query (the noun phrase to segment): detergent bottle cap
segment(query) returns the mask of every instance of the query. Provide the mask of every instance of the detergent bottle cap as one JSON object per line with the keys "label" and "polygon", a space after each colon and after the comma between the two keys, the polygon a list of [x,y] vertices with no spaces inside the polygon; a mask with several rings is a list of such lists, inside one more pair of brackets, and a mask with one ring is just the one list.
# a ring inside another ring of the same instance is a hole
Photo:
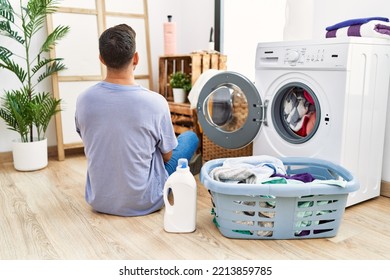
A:
{"label": "detergent bottle cap", "polygon": [[185,158],[181,158],[178,160],[178,164],[177,169],[183,169],[188,168],[188,160]]}

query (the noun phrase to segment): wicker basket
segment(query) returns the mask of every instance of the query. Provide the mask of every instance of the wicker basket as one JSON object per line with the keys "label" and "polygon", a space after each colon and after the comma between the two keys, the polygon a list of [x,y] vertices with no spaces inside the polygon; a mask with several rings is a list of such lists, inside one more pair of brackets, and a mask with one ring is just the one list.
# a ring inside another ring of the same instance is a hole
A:
{"label": "wicker basket", "polygon": [[213,142],[203,133],[202,136],[202,159],[203,163],[204,163],[210,160],[221,158],[237,157],[244,156],[248,156],[252,155],[253,151],[253,147],[252,143],[251,143],[244,147],[239,149],[226,149],[221,147]]}
{"label": "wicker basket", "polygon": [[215,224],[223,235],[230,238],[247,239],[295,239],[331,237],[336,235],[341,223],[349,193],[358,190],[359,185],[350,172],[343,168],[330,162],[309,158],[282,158],[288,174],[311,173],[316,179],[327,180],[344,180],[346,184],[345,188],[333,185],[321,183],[263,184],[238,184],[218,182],[212,179],[209,175],[210,171],[223,164],[224,159],[212,160],[203,165],[200,175],[201,182],[209,191],[212,197],[212,212]]}

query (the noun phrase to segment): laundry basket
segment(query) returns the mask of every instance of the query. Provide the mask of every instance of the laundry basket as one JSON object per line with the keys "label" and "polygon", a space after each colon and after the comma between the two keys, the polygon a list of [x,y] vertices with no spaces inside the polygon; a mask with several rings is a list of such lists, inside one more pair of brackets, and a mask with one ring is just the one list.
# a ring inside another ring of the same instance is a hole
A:
{"label": "laundry basket", "polygon": [[214,217],[214,223],[223,235],[230,238],[249,239],[296,239],[332,237],[337,234],[344,212],[349,193],[358,190],[359,184],[349,171],[342,167],[333,163],[318,159],[289,157],[281,159],[286,169],[288,175],[309,173],[315,178],[321,180],[340,180],[344,182],[345,187],[320,182],[283,184],[246,184],[226,183],[214,180],[209,174],[211,170],[222,165],[226,159],[217,159],[206,162],[201,169],[200,180],[210,193],[213,206],[211,212]]}

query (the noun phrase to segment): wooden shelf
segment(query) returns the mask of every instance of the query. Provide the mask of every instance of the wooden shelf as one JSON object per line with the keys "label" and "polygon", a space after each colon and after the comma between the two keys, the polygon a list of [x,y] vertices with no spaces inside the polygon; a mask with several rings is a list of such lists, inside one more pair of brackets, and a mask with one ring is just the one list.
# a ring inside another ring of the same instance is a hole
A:
{"label": "wooden shelf", "polygon": [[190,103],[177,103],[168,101],[171,113],[171,118],[175,133],[180,134],[188,130],[192,130],[200,136],[200,131],[197,118],[196,110],[190,108]]}
{"label": "wooden shelf", "polygon": [[227,57],[216,52],[211,53],[203,52],[198,53],[193,53],[186,55],[178,55],[160,56],[159,61],[159,93],[163,95],[168,101],[173,101],[173,95],[172,90],[169,84],[169,78],[171,74],[180,71],[181,71],[191,76],[192,86],[203,72],[209,69],[226,70],[226,65]]}

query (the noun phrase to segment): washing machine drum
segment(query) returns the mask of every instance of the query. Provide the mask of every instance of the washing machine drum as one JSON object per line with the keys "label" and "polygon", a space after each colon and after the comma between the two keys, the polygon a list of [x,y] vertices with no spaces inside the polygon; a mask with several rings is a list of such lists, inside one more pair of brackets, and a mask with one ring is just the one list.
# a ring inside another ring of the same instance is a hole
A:
{"label": "washing machine drum", "polygon": [[244,147],[252,142],[258,133],[263,119],[263,108],[259,93],[253,83],[244,76],[235,72],[225,71],[212,76],[204,85],[199,94],[197,105],[197,109],[198,119],[204,134],[213,142],[219,146],[228,149],[236,149]]}

